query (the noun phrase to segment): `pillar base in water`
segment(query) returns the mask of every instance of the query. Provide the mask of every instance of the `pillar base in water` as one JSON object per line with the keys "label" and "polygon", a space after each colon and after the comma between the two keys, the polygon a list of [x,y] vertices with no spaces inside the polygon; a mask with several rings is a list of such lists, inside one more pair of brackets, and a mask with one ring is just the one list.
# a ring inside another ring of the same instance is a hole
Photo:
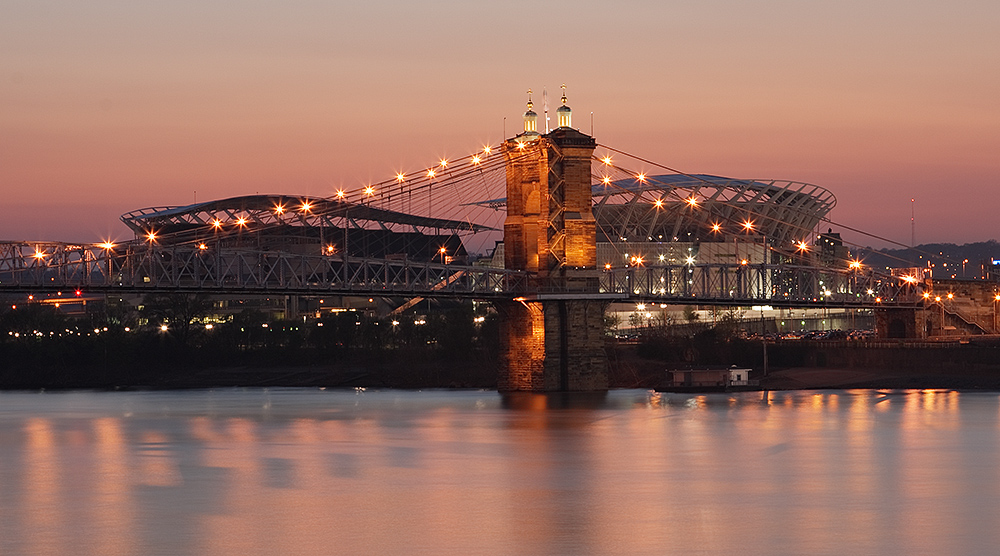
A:
{"label": "pillar base in water", "polygon": [[605,301],[574,299],[510,302],[498,307],[501,317],[501,344],[503,348],[498,388],[501,392],[597,392],[608,390],[608,360],[605,348],[604,325]]}

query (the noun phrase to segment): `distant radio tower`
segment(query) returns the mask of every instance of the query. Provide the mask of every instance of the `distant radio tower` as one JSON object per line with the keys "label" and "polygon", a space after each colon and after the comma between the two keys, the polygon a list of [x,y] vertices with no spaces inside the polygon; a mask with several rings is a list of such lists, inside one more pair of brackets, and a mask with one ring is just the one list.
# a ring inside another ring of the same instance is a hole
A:
{"label": "distant radio tower", "polygon": [[914,205],[915,199],[911,197],[911,248],[915,246],[915,230]]}
{"label": "distant radio tower", "polygon": [[545,133],[547,134],[550,132],[549,123],[548,107],[547,98],[547,90],[543,85],[543,103],[545,126]]}

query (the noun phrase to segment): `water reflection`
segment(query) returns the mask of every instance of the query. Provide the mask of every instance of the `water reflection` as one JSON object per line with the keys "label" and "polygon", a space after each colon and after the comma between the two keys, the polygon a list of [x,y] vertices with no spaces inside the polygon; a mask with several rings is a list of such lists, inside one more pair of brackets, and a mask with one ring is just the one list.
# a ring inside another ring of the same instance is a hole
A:
{"label": "water reflection", "polygon": [[946,391],[827,391],[692,395],[623,390],[599,396],[501,396],[492,392],[410,392],[277,390],[164,393],[0,394],[0,554],[300,554],[457,553],[526,554],[681,553],[834,554],[989,553],[997,541],[1000,447],[1000,396]]}

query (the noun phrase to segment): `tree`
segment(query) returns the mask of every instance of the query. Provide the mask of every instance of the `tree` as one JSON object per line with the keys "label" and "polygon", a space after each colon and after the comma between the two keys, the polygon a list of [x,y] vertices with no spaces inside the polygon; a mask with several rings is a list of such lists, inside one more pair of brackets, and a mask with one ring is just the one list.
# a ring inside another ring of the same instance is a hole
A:
{"label": "tree", "polygon": [[157,327],[166,324],[170,334],[174,336],[181,345],[187,345],[194,329],[192,325],[201,321],[211,308],[211,301],[203,294],[150,294],[144,297],[140,312],[146,319],[148,325]]}

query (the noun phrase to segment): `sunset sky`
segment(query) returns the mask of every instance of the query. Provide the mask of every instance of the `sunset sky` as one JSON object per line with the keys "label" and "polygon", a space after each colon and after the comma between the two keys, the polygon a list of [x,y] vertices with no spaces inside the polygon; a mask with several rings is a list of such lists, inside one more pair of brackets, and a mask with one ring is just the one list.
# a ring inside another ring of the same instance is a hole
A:
{"label": "sunset sky", "polygon": [[[916,241],[966,243],[1000,237],[1000,15],[1000,2],[989,0],[691,1],[431,2],[298,0],[240,1],[2,0],[0,8],[0,239],[87,241],[130,237],[118,215],[142,207],[188,204],[200,200],[256,193],[331,195],[335,189],[391,178],[397,170],[414,170],[494,144],[518,131],[526,90],[548,88],[553,109],[565,82],[577,128],[589,133],[591,111],[597,141],[690,173],[803,181],[829,188],[839,199],[831,219],[908,245],[912,197],[915,201]],[[855,243],[881,246],[879,241],[844,232]]]}

